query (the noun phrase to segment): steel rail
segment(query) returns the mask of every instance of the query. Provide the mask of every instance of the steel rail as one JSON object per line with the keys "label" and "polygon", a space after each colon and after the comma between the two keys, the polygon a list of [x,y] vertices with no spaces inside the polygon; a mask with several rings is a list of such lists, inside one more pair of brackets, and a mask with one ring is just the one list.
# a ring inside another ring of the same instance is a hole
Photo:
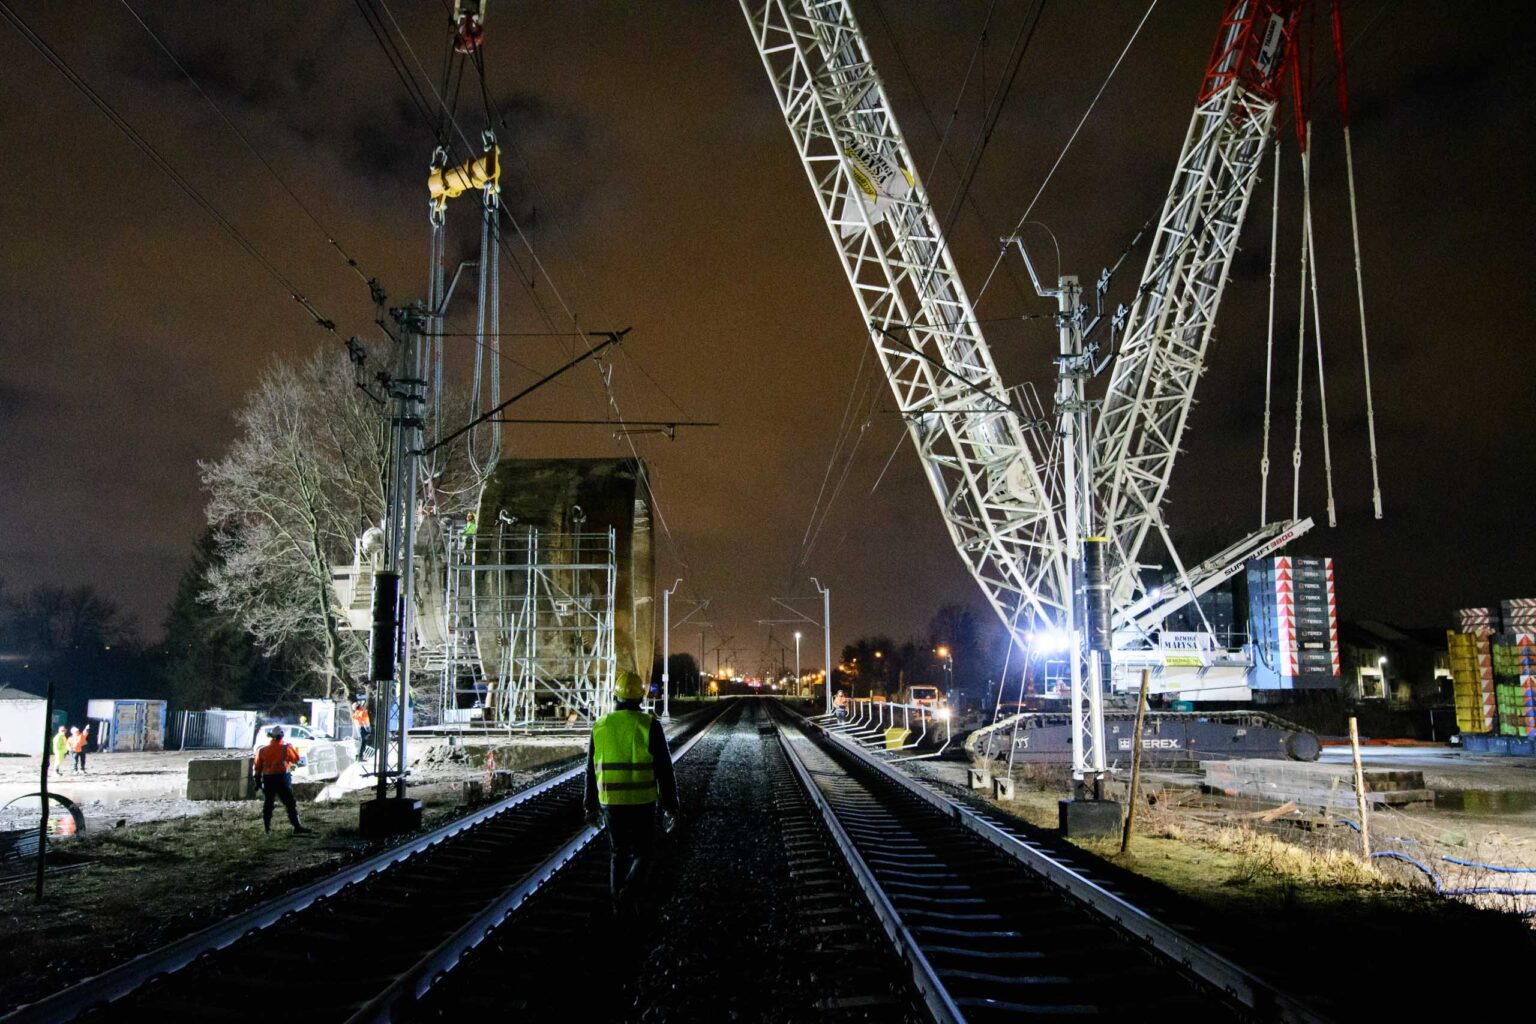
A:
{"label": "steel rail", "polygon": [[[309,884],[273,898],[249,910],[220,921],[0,1016],[0,1024],[48,1024],[70,1020],[130,995],[154,979],[179,972],[207,954],[216,952],[328,897],[425,852],[482,823],[513,810],[583,776],[586,766],[578,765],[404,843],[392,847]],[[718,713],[695,734],[695,739],[719,719]]]}
{"label": "steel rail", "polygon": [[1220,954],[1204,946],[1091,879],[1078,870],[983,817],[974,810],[952,800],[897,769],[855,743],[802,719],[804,729],[819,733],[843,751],[979,837],[1163,957],[1176,963],[1187,973],[1229,997],[1262,1019],[1317,1024],[1327,1019],[1303,1003],[1286,994]]}
{"label": "steel rail", "polygon": [[[581,832],[535,868],[530,874],[447,938],[413,966],[404,971],[394,983],[348,1018],[348,1024],[392,1021],[400,1009],[419,1000],[451,971],[464,956],[486,939],[531,896],[551,880],[602,832],[601,828],[585,825]],[[696,730],[672,756],[679,761],[735,708],[728,705],[711,717],[703,727]],[[586,771],[584,766],[575,770],[578,774]]]}
{"label": "steel rail", "polygon": [[940,1024],[964,1024],[965,1018],[950,996],[946,988],[838,818],[826,796],[820,791],[786,733],[785,722],[778,720],[775,725],[780,744],[805,793],[816,808],[828,832],[838,847],[889,939],[910,969],[912,979],[925,1005]]}

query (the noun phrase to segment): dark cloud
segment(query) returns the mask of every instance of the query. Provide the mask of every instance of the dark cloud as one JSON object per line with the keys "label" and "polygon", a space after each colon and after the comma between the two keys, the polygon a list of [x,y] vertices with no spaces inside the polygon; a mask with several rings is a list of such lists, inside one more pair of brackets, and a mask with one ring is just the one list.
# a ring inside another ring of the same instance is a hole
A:
{"label": "dark cloud", "polygon": [[[504,266],[506,330],[539,330],[564,301],[586,325],[635,324],[613,376],[626,416],[721,419],[721,429],[635,442],[650,461],[671,534],[660,567],[716,601],[711,617],[746,650],[772,594],[809,593],[808,574],[832,585],[837,643],[863,632],[918,633],[942,600],[978,600],[905,442],[871,494],[900,427],[877,412],[808,563],[792,573],[866,335],[736,4],[517,4],[494,10],[487,43],[489,79],[508,152],[504,196],[560,290],[534,275],[520,240],[508,233],[522,273]],[[1318,528],[1305,548],[1337,557],[1345,613],[1413,622],[1442,622],[1451,608],[1529,592],[1533,575],[1532,386],[1531,148],[1511,135],[1532,104],[1524,47],[1536,14],[1516,3],[1470,19],[1455,5],[1395,5],[1350,58],[1367,295],[1387,519],[1370,519],[1358,329],[1338,121],[1326,92],[1317,100],[1315,198],[1339,529]],[[0,291],[8,300],[0,410],[8,435],[0,557],[31,579],[96,583],[156,624],[202,518],[195,463],[228,443],[234,410],[266,360],[329,342],[284,293],[12,33],[0,33],[7,84],[0,101],[13,186],[0,191]],[[401,302],[424,290],[426,230],[423,178],[434,140],[351,5],[181,5],[144,15],[352,256]],[[116,5],[83,6],[62,27],[35,17],[36,27],[348,333],[369,333],[374,310],[357,277]],[[1210,5],[1160,5],[1031,215],[1059,238],[1063,271],[1092,280],[1160,206],[1217,26]],[[1049,6],[950,233],[956,260],[984,318],[1044,311],[1012,259],[980,295],[999,243],[1039,187],[1145,8],[1129,5]],[[1269,164],[1266,159],[1174,481],[1167,518],[1193,561],[1257,525],[1269,265]],[[883,0],[892,35],[856,0],[895,107],[940,211],[950,210],[981,119],[980,74],[955,102],[987,5]],[[1290,509],[1300,169],[1285,137],[1270,507]],[[988,336],[1006,381],[1047,385],[1055,342],[1048,321],[989,324]],[[629,451],[604,433],[517,428],[507,442],[517,455],[612,455]],[[603,416],[606,405],[588,367],[524,403],[525,416]],[[439,6],[390,4],[435,78],[446,39]],[[1301,509],[1322,519],[1320,421],[1308,390]],[[982,62],[992,88],[1025,5],[999,4]],[[507,351],[527,367],[547,368],[569,357],[567,342],[519,338]],[[473,211],[454,211],[450,253],[472,257],[477,233]],[[457,108],[472,142],[484,121],[478,87],[467,78]],[[1145,239],[1117,274],[1110,303],[1127,300],[1145,261]],[[1345,4],[1346,27],[1364,26],[1376,4]]]}

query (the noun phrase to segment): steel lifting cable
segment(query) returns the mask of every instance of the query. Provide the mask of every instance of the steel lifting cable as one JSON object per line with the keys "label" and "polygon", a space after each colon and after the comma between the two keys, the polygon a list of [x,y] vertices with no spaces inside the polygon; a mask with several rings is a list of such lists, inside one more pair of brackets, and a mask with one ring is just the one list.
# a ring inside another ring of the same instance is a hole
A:
{"label": "steel lifting cable", "polygon": [[1345,52],[1339,0],[1333,0],[1331,12],[1332,33],[1336,65],[1336,88],[1343,129],[1348,192],[1361,339],[1367,421],[1372,478],[1372,498],[1374,517],[1379,520],[1383,517],[1374,413],[1363,286],[1363,275],[1350,124]]}
{"label": "steel lifting cable", "polygon": [[1314,78],[1313,59],[1315,52],[1315,8],[1313,8],[1312,45],[1307,48],[1305,78],[1298,49],[1293,49],[1291,63],[1293,96],[1296,110],[1295,125],[1300,153],[1303,179],[1302,237],[1301,244],[1301,308],[1298,327],[1298,353],[1295,444],[1293,450],[1293,519],[1299,517],[1299,500],[1303,387],[1304,377],[1307,293],[1310,286],[1319,381],[1320,404],[1323,436],[1328,519],[1330,528],[1337,525],[1333,483],[1321,333],[1320,309],[1312,225],[1310,168],[1312,126],[1310,105]]}
{"label": "steel lifting cable", "polygon": [[[432,377],[433,411],[432,416],[432,444],[434,448],[427,465],[427,477],[430,482],[435,478],[439,459],[435,447],[442,437],[444,321],[447,315],[445,289],[446,232],[446,200],[429,203],[430,244],[429,269],[429,292],[430,370]],[[432,167],[440,170],[446,167],[447,153],[445,147],[438,147],[433,156]]]}
{"label": "steel lifting cable", "polygon": [[1328,523],[1330,527],[1337,527],[1336,507],[1334,494],[1330,439],[1320,315],[1320,304],[1317,287],[1317,270],[1311,211],[1310,168],[1311,123],[1309,119],[1306,129],[1309,146],[1303,157],[1303,187],[1304,191],[1303,212],[1305,231],[1304,245],[1305,257],[1310,269],[1310,284],[1318,376],[1326,486]]}
{"label": "steel lifting cable", "polygon": [[[484,186],[478,273],[478,304],[476,318],[476,346],[470,408],[470,418],[479,417],[486,407],[481,396],[485,390],[486,362],[489,357],[490,408],[500,406],[499,311],[499,260],[500,228],[499,186],[493,178]],[[501,440],[501,423],[491,422],[490,452],[482,460],[477,447],[475,430],[470,431],[467,438],[467,450],[471,470],[480,478],[488,477],[500,456]],[[486,131],[484,139],[488,154],[495,146],[494,134]]]}
{"label": "steel lifting cable", "polygon": [[[1308,256],[1305,231],[1303,226],[1300,253],[1300,270],[1297,367],[1295,408],[1294,412],[1295,428],[1292,456],[1293,471],[1292,520],[1299,519],[1300,471],[1302,460],[1303,390],[1304,389]],[[1295,126],[1299,151],[1304,167],[1308,158],[1307,146],[1310,118],[1301,72],[1300,62],[1293,48],[1290,60],[1293,100],[1296,111]]]}
{"label": "steel lifting cable", "polygon": [[[1010,234],[1017,234],[1027,220],[1089,118],[1155,9],[1159,0],[1151,0],[1145,12],[1049,170]],[[1000,248],[992,266],[973,300],[973,305],[979,305],[1009,249],[1006,244]]]}
{"label": "steel lifting cable", "polygon": [[[1292,520],[1299,519],[1299,492],[1302,451],[1303,400],[1305,367],[1307,298],[1308,253],[1305,236],[1303,231],[1300,253],[1300,285],[1295,410],[1294,408],[1295,429],[1292,456],[1293,476]],[[1302,159],[1305,164],[1306,155],[1303,151]]]}
{"label": "steel lifting cable", "polygon": [[1275,311],[1277,284],[1278,231],[1281,155],[1281,142],[1277,136],[1274,145],[1274,161],[1269,283],[1267,339],[1266,346],[1265,396],[1263,423],[1263,443],[1260,467],[1261,473],[1261,528],[1267,524],[1267,492],[1270,463],[1269,457],[1272,403]]}

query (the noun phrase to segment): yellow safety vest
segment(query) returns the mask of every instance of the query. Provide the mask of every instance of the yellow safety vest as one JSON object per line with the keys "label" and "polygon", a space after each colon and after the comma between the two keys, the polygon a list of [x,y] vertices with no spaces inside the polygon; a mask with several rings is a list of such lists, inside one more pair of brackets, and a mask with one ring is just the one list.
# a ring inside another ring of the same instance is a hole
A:
{"label": "yellow safety vest", "polygon": [[593,756],[599,799],[602,806],[652,804],[658,799],[653,760],[649,750],[649,739],[652,717],[647,713],[636,710],[616,710],[598,720],[593,727]]}

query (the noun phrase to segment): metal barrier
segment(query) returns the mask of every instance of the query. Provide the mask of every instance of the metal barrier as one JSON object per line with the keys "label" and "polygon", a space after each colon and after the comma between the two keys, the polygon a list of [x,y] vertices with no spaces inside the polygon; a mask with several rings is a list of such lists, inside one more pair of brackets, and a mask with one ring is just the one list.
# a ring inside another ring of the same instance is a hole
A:
{"label": "metal barrier", "polygon": [[[824,715],[811,719],[828,732],[837,734],[892,761],[899,761],[934,758],[944,753],[951,741],[950,709],[916,704],[907,704],[854,697],[850,702],[852,707],[846,721],[828,723],[828,716]],[[936,732],[939,720],[944,723],[944,742],[937,750],[897,757],[893,755],[919,748],[926,740],[930,731]],[[898,728],[905,729],[907,734],[896,748],[889,746],[889,731]]]}

